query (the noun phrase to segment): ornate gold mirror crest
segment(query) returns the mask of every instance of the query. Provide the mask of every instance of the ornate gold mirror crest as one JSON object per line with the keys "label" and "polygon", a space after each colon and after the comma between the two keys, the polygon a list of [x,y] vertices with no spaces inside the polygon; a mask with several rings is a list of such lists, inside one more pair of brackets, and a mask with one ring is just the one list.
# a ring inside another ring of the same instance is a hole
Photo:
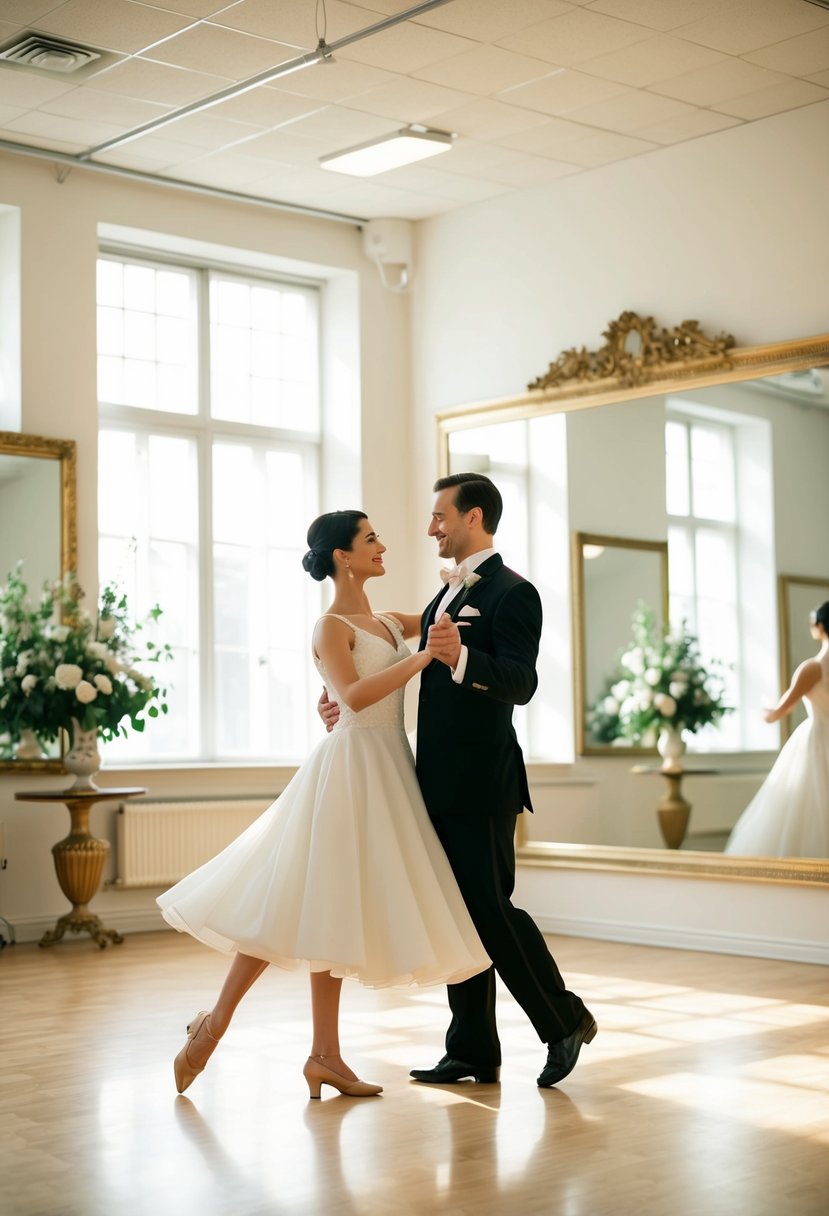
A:
{"label": "ornate gold mirror crest", "polygon": [[[450,437],[457,432],[607,405],[626,403],[670,392],[679,393],[829,366],[829,333],[753,347],[738,347],[730,333],[709,337],[697,321],[690,320],[666,329],[650,318],[626,310],[604,330],[605,343],[594,351],[576,347],[563,351],[542,375],[531,381],[525,393],[436,412],[439,471],[443,476],[450,468]],[[829,860],[789,858],[747,858],[706,853],[530,840],[519,816],[518,857],[526,864],[574,869],[650,872],[696,877],[822,885],[829,883]]]}

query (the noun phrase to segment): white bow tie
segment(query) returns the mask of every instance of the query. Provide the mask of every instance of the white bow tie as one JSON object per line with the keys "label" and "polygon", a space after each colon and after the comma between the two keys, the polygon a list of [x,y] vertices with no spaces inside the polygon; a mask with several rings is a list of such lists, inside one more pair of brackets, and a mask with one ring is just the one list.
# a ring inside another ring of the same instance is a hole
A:
{"label": "white bow tie", "polygon": [[455,588],[469,576],[469,572],[466,566],[462,564],[448,569],[444,568],[440,569],[440,577],[443,583]]}

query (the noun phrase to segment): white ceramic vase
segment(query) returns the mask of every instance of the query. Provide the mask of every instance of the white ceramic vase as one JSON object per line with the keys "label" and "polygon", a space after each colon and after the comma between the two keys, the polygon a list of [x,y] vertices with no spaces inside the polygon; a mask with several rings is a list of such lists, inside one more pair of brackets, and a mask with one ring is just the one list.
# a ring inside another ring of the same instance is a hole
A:
{"label": "white ceramic vase", "polygon": [[98,789],[93,779],[101,767],[101,758],[98,748],[98,739],[97,730],[83,730],[77,720],[73,718],[71,722],[70,746],[63,758],[63,765],[67,771],[75,776],[75,781],[68,791],[74,793]]}
{"label": "white ceramic vase", "polygon": [[662,759],[662,770],[677,770],[681,768],[681,759],[685,752],[686,746],[680,730],[671,726],[665,726],[661,729],[657,742],[657,750]]}
{"label": "white ceramic vase", "polygon": [[23,728],[20,733],[20,739],[15,748],[15,759],[22,761],[41,760],[45,758],[43,750],[34,730],[27,728]]}

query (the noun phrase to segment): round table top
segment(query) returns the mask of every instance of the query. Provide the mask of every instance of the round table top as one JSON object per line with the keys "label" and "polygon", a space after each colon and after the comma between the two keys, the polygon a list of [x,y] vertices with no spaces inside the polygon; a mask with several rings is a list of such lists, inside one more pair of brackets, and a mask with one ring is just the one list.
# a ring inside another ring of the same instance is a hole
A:
{"label": "round table top", "polygon": [[69,803],[75,801],[98,801],[127,798],[141,795],[147,792],[147,787],[100,787],[95,789],[79,790],[67,790],[61,791],[49,790],[16,792],[14,796],[16,800],[38,802],[58,802]]}

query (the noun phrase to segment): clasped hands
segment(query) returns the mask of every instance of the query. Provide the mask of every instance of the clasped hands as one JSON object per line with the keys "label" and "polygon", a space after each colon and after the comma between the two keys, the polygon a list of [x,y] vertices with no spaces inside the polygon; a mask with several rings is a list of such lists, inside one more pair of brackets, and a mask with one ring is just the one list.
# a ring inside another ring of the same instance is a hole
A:
{"label": "clasped hands", "polygon": [[437,622],[429,627],[425,650],[432,658],[442,662],[454,670],[460,657],[461,649],[460,626],[466,622],[458,623],[451,618],[448,613],[444,613]]}

